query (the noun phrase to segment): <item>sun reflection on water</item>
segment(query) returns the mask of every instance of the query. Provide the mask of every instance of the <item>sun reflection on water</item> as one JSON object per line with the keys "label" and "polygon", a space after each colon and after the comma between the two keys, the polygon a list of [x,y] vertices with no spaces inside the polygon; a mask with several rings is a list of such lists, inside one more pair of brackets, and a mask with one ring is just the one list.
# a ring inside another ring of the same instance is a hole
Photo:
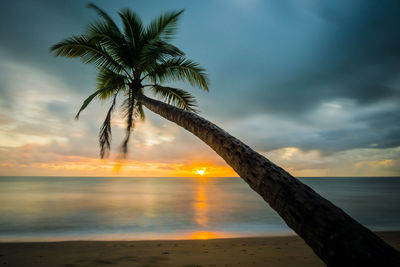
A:
{"label": "sun reflection on water", "polygon": [[195,204],[194,202],[195,218],[196,223],[202,226],[206,227],[208,224],[208,217],[207,215],[209,208],[208,200],[207,199],[205,187],[207,182],[207,179],[200,179],[202,180],[198,180],[197,185],[196,192],[197,192]]}

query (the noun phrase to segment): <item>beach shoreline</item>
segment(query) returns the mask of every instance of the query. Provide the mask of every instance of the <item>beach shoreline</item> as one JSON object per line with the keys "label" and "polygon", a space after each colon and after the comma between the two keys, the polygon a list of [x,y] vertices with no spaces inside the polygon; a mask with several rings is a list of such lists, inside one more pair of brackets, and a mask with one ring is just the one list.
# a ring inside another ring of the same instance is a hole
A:
{"label": "beach shoreline", "polygon": [[[0,242],[0,265],[5,266],[62,266],[66,267],[91,266],[180,266],[184,267],[205,266],[311,266],[326,266],[298,236],[288,235],[286,236],[248,237],[199,240],[169,240],[125,241],[68,241],[46,242]],[[389,232],[378,232],[377,234],[396,249],[400,250],[400,231],[393,231]]]}

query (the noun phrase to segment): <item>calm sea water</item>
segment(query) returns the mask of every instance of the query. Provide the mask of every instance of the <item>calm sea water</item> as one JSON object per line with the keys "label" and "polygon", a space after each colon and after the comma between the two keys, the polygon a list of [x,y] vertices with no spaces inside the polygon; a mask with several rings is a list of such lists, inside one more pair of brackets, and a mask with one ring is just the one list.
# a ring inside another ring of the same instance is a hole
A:
{"label": "calm sea water", "polygon": [[[239,178],[83,178],[61,177],[0,177],[0,241],[83,240],[176,239],[230,237],[283,234],[293,233],[273,210]],[[373,230],[400,230],[400,178],[377,178],[301,178],[302,181],[343,209],[360,222]]]}

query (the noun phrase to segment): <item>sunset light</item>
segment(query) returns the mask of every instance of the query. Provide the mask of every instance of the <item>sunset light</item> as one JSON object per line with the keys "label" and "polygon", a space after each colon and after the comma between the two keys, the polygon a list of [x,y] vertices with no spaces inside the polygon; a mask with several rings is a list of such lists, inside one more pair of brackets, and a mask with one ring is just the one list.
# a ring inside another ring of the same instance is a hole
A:
{"label": "sunset light", "polygon": [[203,176],[205,172],[205,169],[197,169],[196,172],[201,176]]}
{"label": "sunset light", "polygon": [[212,232],[208,232],[205,231],[201,232],[196,232],[192,234],[189,238],[192,239],[197,239],[204,240],[211,239],[220,238],[223,236],[216,234],[218,233]]}

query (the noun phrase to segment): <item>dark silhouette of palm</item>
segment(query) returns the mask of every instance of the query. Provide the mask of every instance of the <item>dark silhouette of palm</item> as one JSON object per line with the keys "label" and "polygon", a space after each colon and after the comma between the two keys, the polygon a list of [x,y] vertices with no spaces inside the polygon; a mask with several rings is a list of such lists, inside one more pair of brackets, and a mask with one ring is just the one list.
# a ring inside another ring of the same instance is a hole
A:
{"label": "dark silhouette of palm", "polygon": [[[111,116],[116,106],[117,94],[125,97],[122,105],[126,121],[126,135],[122,145],[123,153],[126,154],[130,135],[136,120],[144,119],[143,106],[191,132],[207,144],[227,162],[253,190],[257,192],[314,251],[328,266],[400,266],[400,254],[368,229],[360,224],[340,209],[263,156],[253,150],[245,144],[217,126],[194,113],[195,101],[194,97],[184,90],[161,85],[163,82],[178,81],[187,82],[208,91],[208,80],[204,70],[196,63],[185,58],[183,52],[169,42],[175,34],[178,20],[183,11],[166,13],[152,21],[149,26],[144,27],[138,15],[127,8],[118,13],[122,20],[123,30],[119,29],[113,20],[102,10],[93,4],[89,4],[90,8],[96,10],[103,20],[92,24],[84,35],[73,36],[55,45],[51,49],[56,56],[76,57],[81,59],[86,63],[93,63],[98,69],[98,89],[85,100],[76,117],[96,97],[103,99],[112,98],[111,104],[100,132],[100,152],[101,158],[109,154],[111,135]],[[144,96],[148,89],[161,98],[163,102]]]}
{"label": "dark silhouette of palm", "polygon": [[84,34],[71,37],[60,42],[51,47],[55,55],[81,59],[85,63],[94,64],[98,68],[97,79],[97,90],[85,100],[76,117],[77,120],[80,114],[89,104],[95,98],[105,99],[112,98],[111,104],[99,134],[100,152],[101,159],[109,154],[111,137],[111,124],[112,114],[115,109],[118,94],[124,97],[122,107],[126,122],[126,135],[122,145],[123,151],[126,155],[131,132],[137,120],[144,120],[145,116],[142,104],[135,98],[135,94],[143,94],[148,91],[161,98],[166,102],[188,111],[195,112],[196,101],[192,95],[185,90],[161,85],[165,82],[178,81],[187,82],[193,86],[208,90],[208,78],[203,68],[198,64],[186,58],[182,51],[170,43],[176,32],[178,19],[184,10],[177,12],[168,12],[152,20],[148,26],[144,26],[140,17],[133,11],[129,9],[122,9],[119,13],[124,29],[119,28],[109,15],[94,4],[89,4],[88,7],[95,10],[104,20],[93,22]]}

